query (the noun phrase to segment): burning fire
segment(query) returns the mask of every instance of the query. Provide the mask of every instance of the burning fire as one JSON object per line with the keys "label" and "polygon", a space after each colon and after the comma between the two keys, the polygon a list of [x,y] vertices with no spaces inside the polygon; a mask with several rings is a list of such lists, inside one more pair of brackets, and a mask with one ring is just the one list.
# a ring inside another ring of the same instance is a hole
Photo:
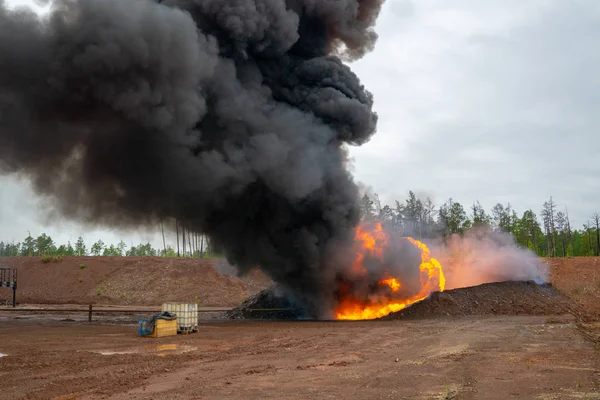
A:
{"label": "burning fire", "polygon": [[[342,284],[339,291],[340,299],[336,312],[336,319],[343,320],[356,320],[373,319],[382,317],[392,312],[396,312],[424,299],[434,291],[443,291],[446,283],[441,264],[434,258],[430,257],[430,252],[425,244],[410,237],[402,238],[407,240],[421,250],[421,262],[419,266],[420,276],[420,289],[417,294],[408,295],[400,293],[403,286],[398,278],[391,276],[386,272],[376,284],[376,289],[385,291],[386,295],[370,296],[366,298],[358,298],[347,285]],[[352,272],[367,280],[367,269],[363,263],[367,255],[383,262],[385,249],[389,243],[390,237],[383,229],[381,223],[377,223],[372,231],[360,225],[356,230],[355,241],[357,248],[356,257],[352,267]]]}

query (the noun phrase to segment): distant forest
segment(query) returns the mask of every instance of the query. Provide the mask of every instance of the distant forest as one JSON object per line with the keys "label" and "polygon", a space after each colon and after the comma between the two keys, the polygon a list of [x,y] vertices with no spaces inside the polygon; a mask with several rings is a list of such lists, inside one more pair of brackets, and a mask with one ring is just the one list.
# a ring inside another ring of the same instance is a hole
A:
{"label": "distant forest", "polygon": [[[533,251],[540,256],[551,257],[600,256],[600,213],[594,212],[580,230],[573,228],[569,220],[568,212],[559,210],[552,197],[543,204],[538,217],[533,210],[526,210],[519,216],[510,204],[496,204],[489,213],[477,201],[467,208],[451,198],[437,208],[430,198],[420,199],[411,191],[404,203],[397,201],[392,205],[381,205],[377,194],[370,196],[365,194],[361,200],[362,219],[366,221],[381,221],[388,231],[423,239],[446,238],[455,234],[462,235],[474,228],[483,227],[511,234],[518,245]],[[155,248],[149,243],[128,247],[122,240],[117,244],[107,244],[100,240],[88,246],[81,236],[74,244],[56,244],[50,236],[43,234],[36,238],[29,235],[20,243],[0,242],[0,256],[152,256],[175,257],[218,257],[220,252],[212,247],[210,241],[206,236],[188,231],[180,223],[176,223],[176,248],[166,244],[164,230],[161,224],[163,243],[162,248]]]}
{"label": "distant forest", "polygon": [[176,222],[175,230],[177,246],[173,247],[166,244],[164,228],[161,223],[161,229],[163,244],[163,248],[155,248],[149,243],[129,246],[122,240],[116,244],[107,244],[100,240],[88,246],[83,237],[79,237],[76,242],[58,245],[50,236],[44,233],[34,239],[30,234],[21,242],[15,243],[0,241],[0,256],[38,256],[47,257],[47,261],[56,261],[56,256],[149,256],[198,258],[209,257],[222,257],[221,252],[216,251],[210,240],[204,235],[193,233],[185,229],[180,223]]}
{"label": "distant forest", "polygon": [[394,205],[381,205],[377,193],[372,196],[364,195],[361,201],[362,218],[382,221],[388,231],[392,231],[422,239],[445,238],[455,234],[462,235],[474,228],[486,228],[511,234],[518,246],[532,250],[537,256],[550,257],[600,256],[600,213],[596,212],[590,215],[588,222],[580,229],[572,228],[567,210],[560,211],[552,197],[542,205],[539,216],[531,209],[524,211],[520,216],[509,203],[505,205],[498,203],[488,213],[478,201],[466,207],[450,198],[438,207],[428,198],[421,200],[411,191],[404,203],[396,201]]}

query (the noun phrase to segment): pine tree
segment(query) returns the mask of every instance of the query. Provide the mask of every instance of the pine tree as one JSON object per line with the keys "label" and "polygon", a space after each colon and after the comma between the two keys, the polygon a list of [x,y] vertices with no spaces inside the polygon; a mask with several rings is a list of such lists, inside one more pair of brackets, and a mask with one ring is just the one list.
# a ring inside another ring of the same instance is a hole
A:
{"label": "pine tree", "polygon": [[77,241],[75,245],[75,251],[78,256],[86,256],[87,254],[87,250],[84,241],[84,239],[80,236]]}

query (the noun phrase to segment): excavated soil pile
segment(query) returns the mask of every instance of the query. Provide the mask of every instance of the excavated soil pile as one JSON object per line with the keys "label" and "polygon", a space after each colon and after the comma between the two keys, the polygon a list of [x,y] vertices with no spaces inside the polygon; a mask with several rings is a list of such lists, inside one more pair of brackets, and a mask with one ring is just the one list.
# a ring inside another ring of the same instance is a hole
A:
{"label": "excavated soil pile", "polygon": [[[380,318],[384,320],[405,319],[414,319],[447,316],[489,315],[557,315],[569,313],[578,314],[578,310],[568,298],[550,284],[539,285],[532,281],[526,282],[510,282],[490,283],[477,286],[432,293],[430,297],[403,310]],[[277,289],[268,288],[250,297],[237,307],[228,312],[227,316],[232,319],[299,319],[310,318],[301,308]],[[268,309],[284,309],[293,307],[293,310],[264,311]]]}
{"label": "excavated soil pile", "polygon": [[578,312],[568,298],[550,284],[539,285],[532,281],[524,282],[518,281],[512,282],[489,283],[473,287],[456,289],[443,292],[435,292],[428,298],[405,309],[382,318],[386,320],[401,319],[415,319],[442,316],[494,315],[555,315]]}
{"label": "excavated soil pile", "polygon": [[[238,306],[227,312],[227,317],[231,319],[272,319],[282,320],[305,319],[309,318],[305,311],[297,304],[292,300],[287,297],[276,288],[267,288],[253,295]],[[265,311],[268,309],[277,309],[274,311]]]}

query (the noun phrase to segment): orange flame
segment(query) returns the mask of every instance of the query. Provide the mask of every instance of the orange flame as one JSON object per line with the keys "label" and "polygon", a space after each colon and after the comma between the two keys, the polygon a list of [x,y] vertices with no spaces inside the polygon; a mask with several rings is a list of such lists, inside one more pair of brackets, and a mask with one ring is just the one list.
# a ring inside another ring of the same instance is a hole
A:
{"label": "orange flame", "polygon": [[[352,294],[340,289],[341,298],[336,311],[336,319],[343,320],[354,320],[375,319],[403,309],[426,298],[434,291],[444,291],[446,282],[441,265],[436,259],[431,257],[430,252],[425,244],[410,237],[404,237],[411,243],[421,250],[421,262],[419,266],[420,274],[420,289],[418,293],[407,297],[398,297],[398,293],[402,287],[400,279],[386,275],[377,284],[382,287],[388,287],[391,292],[389,296],[379,297],[375,300],[357,299]],[[378,222],[373,231],[368,231],[364,226],[359,226],[356,231],[355,242],[359,247],[351,271],[362,276],[366,276],[366,269],[362,264],[366,253],[383,261],[384,251],[389,241],[389,235],[383,231],[382,225]]]}
{"label": "orange flame", "polygon": [[380,281],[378,282],[383,285],[383,284],[387,285],[391,288],[392,292],[397,292],[400,290],[401,286],[401,285],[397,279],[393,278],[387,278]]}

